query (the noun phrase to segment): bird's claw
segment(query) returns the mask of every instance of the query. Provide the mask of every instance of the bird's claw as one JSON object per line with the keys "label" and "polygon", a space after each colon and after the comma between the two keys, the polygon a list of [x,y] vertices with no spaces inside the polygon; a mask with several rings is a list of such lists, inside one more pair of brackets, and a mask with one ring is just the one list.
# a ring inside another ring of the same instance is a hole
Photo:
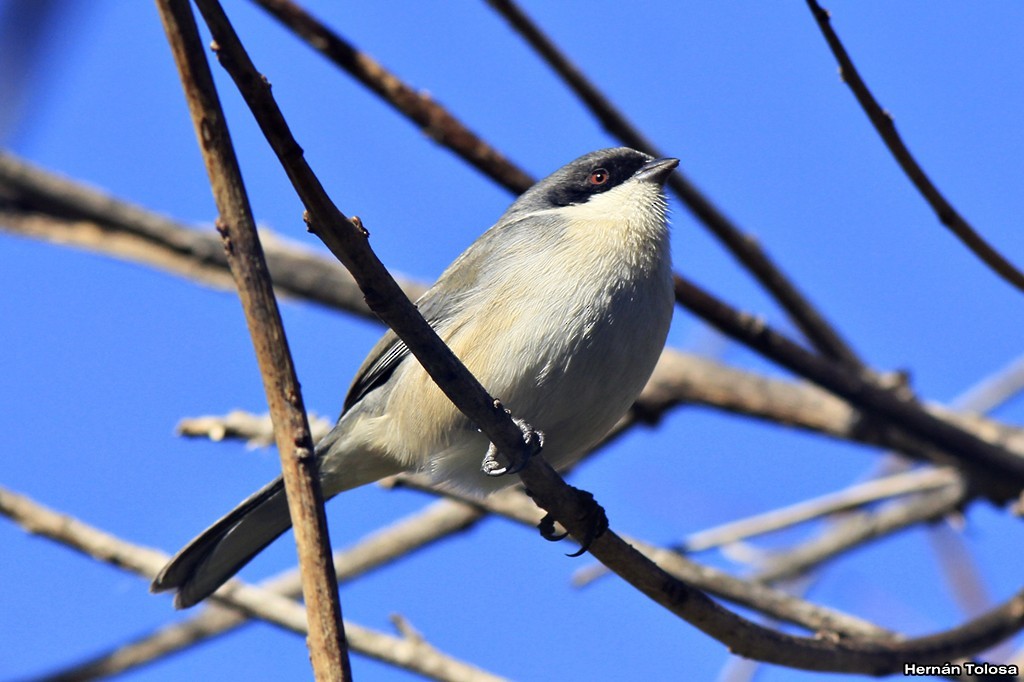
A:
{"label": "bird's claw", "polygon": [[551,513],[547,513],[538,524],[538,529],[542,538],[551,542],[557,542],[569,536],[568,532],[557,533],[555,530],[555,520]]}
{"label": "bird's claw", "polygon": [[[605,510],[595,501],[591,493],[575,488],[570,488],[577,497],[578,503],[584,510],[579,520],[586,525],[586,529],[580,539],[580,550],[566,555],[570,557],[577,557],[588,551],[592,543],[604,533],[610,527]],[[552,514],[548,512],[537,525],[541,535],[547,541],[559,541],[569,536],[568,532],[559,533],[555,531],[555,520]]]}
{"label": "bird's claw", "polygon": [[[497,459],[498,450],[494,444],[490,443],[486,454],[481,465],[481,469],[484,474],[493,477],[517,473],[525,467],[528,457],[515,459],[507,466],[503,466]],[[513,418],[514,423],[519,427],[523,435],[524,442],[531,446],[530,457],[542,449],[544,441],[544,433],[534,429],[524,420]]]}

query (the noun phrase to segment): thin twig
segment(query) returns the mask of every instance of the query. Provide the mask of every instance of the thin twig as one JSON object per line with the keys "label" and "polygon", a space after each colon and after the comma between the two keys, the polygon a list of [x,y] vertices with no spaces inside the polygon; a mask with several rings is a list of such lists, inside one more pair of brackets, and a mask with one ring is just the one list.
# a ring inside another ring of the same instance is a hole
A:
{"label": "thin twig", "polygon": [[788,528],[833,514],[854,509],[883,499],[924,492],[955,485],[962,479],[952,468],[938,469],[923,469],[902,473],[857,484],[842,490],[758,515],[735,521],[690,535],[679,545],[672,548],[685,553],[694,553]]}
{"label": "thin twig", "polygon": [[290,516],[296,542],[309,627],[308,648],[316,679],[324,682],[352,680],[352,675],[336,580],[333,567],[318,466],[294,366],[237,161],[200,37],[187,0],[156,0],[179,73],[220,216],[218,223],[254,346],[275,431]]}
{"label": "thin twig", "polygon": [[814,18],[839,65],[842,79],[849,87],[874,127],[901,168],[935,212],[942,223],[985,264],[1011,285],[1024,293],[1024,274],[985,240],[961,215],[937,188],[911,153],[897,131],[892,116],[880,106],[855,67],[848,53],[831,25],[829,12],[821,7],[816,0],[805,0]]}
{"label": "thin twig", "polygon": [[942,577],[947,585],[954,601],[963,613],[970,616],[981,612],[992,603],[973,555],[967,548],[960,535],[954,528],[954,523],[947,522],[929,526],[927,536],[933,552],[939,558],[938,562]]}
{"label": "thin twig", "polygon": [[776,555],[762,568],[757,571],[751,578],[760,582],[776,582],[801,576],[811,569],[876,538],[890,535],[898,531],[923,522],[935,521],[955,510],[963,503],[966,490],[965,485],[955,483],[942,489],[918,495],[910,500],[890,503],[877,511],[858,513],[854,521],[842,524],[842,528],[833,528],[819,537],[783,554]]}
{"label": "thin twig", "polygon": [[966,391],[950,404],[951,408],[960,411],[982,413],[982,414],[991,412],[1017,396],[1024,390],[1024,355],[1020,355],[1005,366]]}
{"label": "thin twig", "polygon": [[[677,168],[667,184],[694,214],[775,298],[815,348],[824,355],[847,367],[864,369],[863,363],[847,342],[771,259],[756,240],[743,232]],[[659,157],[663,155],[558,48],[530,18],[511,0],[487,0],[570,87],[608,132],[627,145]]]}
{"label": "thin twig", "polygon": [[[266,447],[274,444],[274,433],[273,422],[268,414],[257,415],[239,410],[235,410],[225,415],[208,415],[180,420],[175,429],[178,435],[188,438],[203,438],[218,442],[224,440],[243,440],[247,447]],[[311,414],[308,416],[312,440],[316,442],[323,438],[334,427],[334,422]]]}
{"label": "thin twig", "polygon": [[[156,550],[132,544],[89,525],[73,517],[56,512],[25,497],[0,487],[0,514],[9,518],[29,532],[45,537],[100,561],[151,580],[169,559],[167,555]],[[436,680],[472,682],[496,682],[501,679],[469,664],[443,654],[424,642],[414,642],[393,637],[346,621],[345,627],[352,649],[362,654]],[[305,609],[293,600],[235,579],[219,589],[213,596],[216,601],[301,635],[308,635]]]}
{"label": "thin twig", "polygon": [[[692,534],[679,543],[665,549],[685,554],[696,553],[788,528],[839,512],[846,511],[886,498],[928,491],[956,484],[962,479],[953,469],[925,469],[872,480],[839,491],[753,516],[730,522]],[[603,565],[595,564],[575,571],[572,580],[577,587],[584,587],[609,573]]]}

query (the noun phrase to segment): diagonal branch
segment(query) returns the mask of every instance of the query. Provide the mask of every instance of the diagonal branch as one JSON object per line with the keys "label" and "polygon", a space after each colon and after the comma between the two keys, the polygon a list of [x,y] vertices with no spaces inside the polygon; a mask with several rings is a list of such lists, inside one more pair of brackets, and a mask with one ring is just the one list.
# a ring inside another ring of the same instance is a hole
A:
{"label": "diagonal branch", "polygon": [[876,511],[859,513],[850,523],[843,523],[818,537],[774,557],[751,577],[755,580],[772,583],[796,578],[829,560],[877,538],[889,535],[914,525],[936,521],[953,512],[964,503],[966,489],[962,481],[944,488],[916,495],[909,500],[891,503]]}
{"label": "diagonal branch", "polygon": [[968,469],[975,485],[981,486],[985,494],[997,501],[1004,501],[1017,495],[1024,486],[1024,457],[978,435],[965,431],[949,420],[929,413],[908,395],[883,384],[877,379],[845,370],[840,366],[816,356],[767,326],[762,320],[733,309],[693,283],[676,275],[676,300],[709,322],[725,334],[749,346],[783,366],[808,378],[866,412],[878,415],[905,429],[944,452],[953,453],[958,464]]}
{"label": "diagonal branch", "polygon": [[510,162],[503,154],[473,132],[425,92],[416,90],[337,33],[331,30],[301,7],[290,0],[252,0],[258,5],[303,39],[312,47],[350,74],[366,87],[419,127],[429,137],[441,145],[455,151],[459,156],[503,187],[516,194],[525,191],[534,181],[527,173]]}
{"label": "diagonal branch", "polygon": [[[196,615],[184,621],[167,625],[107,652],[35,680],[35,682],[82,682],[125,672],[157,661],[197,644],[234,630],[250,622],[250,615],[212,602]],[[339,583],[348,582],[370,571],[393,562],[433,543],[469,528],[484,516],[484,512],[477,508],[454,500],[440,500],[384,529],[376,531],[348,548],[335,552],[334,561]],[[260,583],[259,587],[294,599],[302,595],[298,570],[291,569]],[[362,652],[354,642],[353,649]]]}
{"label": "diagonal branch", "polygon": [[[695,563],[675,552],[651,546],[631,538],[628,543],[656,561],[667,574],[684,576],[688,583],[700,584],[726,598],[752,607],[781,620],[807,625],[816,621],[820,641],[834,641],[835,649],[814,662],[822,665],[829,655],[834,656],[833,667],[806,667],[787,659],[784,665],[806,669],[857,672],[879,676],[903,671],[904,662],[944,661],[957,659],[982,650],[1024,628],[1024,589],[1012,596],[1001,605],[962,625],[934,635],[915,638],[907,638],[839,612],[814,605],[770,587],[748,583],[712,568]],[[513,490],[500,493],[478,502],[444,490],[445,495],[477,504],[491,512],[528,524],[536,520],[536,511],[523,494]],[[758,660],[777,662],[793,653],[781,650]],[[726,639],[735,654],[751,657],[735,644],[739,637]],[[775,645],[786,648],[794,638],[778,635]],[[414,477],[401,476],[403,484],[421,488]]]}
{"label": "diagonal branch", "polygon": [[218,223],[254,346],[275,431],[289,509],[298,552],[309,630],[308,647],[316,680],[352,680],[352,675],[333,566],[317,463],[299,385],[238,164],[199,34],[187,0],[156,0],[179,73],[220,216]]}
{"label": "diagonal branch", "polygon": [[848,53],[831,25],[829,12],[821,7],[817,0],[806,0],[814,18],[839,65],[842,79],[849,87],[883,141],[901,168],[937,215],[940,221],[944,225],[985,264],[1011,285],[1024,293],[1024,274],[985,240],[960,214],[934,184],[908,149],[896,129],[892,116],[881,107],[856,69]]}
{"label": "diagonal branch", "polygon": [[924,468],[871,480],[853,485],[848,488],[754,516],[734,521],[690,535],[679,545],[671,548],[682,553],[699,552],[785,529],[830,515],[848,511],[885,499],[955,486],[959,489],[959,499],[963,497],[964,488],[960,475],[950,468]]}
{"label": "diagonal branch", "polygon": [[[76,246],[152,266],[218,288],[234,288],[221,240],[208,232],[194,229],[80,183],[41,169],[0,149],[0,229],[57,243]],[[276,288],[283,294],[354,313],[375,321],[351,275],[333,260],[317,257],[307,250],[261,231],[264,235],[264,249]],[[424,285],[403,277],[396,277],[402,287],[414,300],[426,289]],[[289,274],[282,282],[277,273],[285,271]]]}
{"label": "diagonal branch", "polygon": [[[61,514],[29,499],[0,487],[0,515],[6,516],[29,532],[45,537],[108,564],[151,580],[169,559],[167,555],[156,550],[132,544],[67,515]],[[441,653],[424,641],[393,637],[346,621],[346,631],[353,650],[381,661],[413,671],[428,678],[450,682],[497,682],[502,679]],[[290,598],[233,579],[214,594],[216,602],[302,635],[308,635],[305,609]]]}
{"label": "diagonal branch", "polygon": [[[824,355],[849,367],[862,368],[863,364],[854,351],[838,332],[788,278],[753,238],[745,234],[677,168],[667,184],[695,215],[776,299],[814,346]],[[511,0],[487,0],[570,87],[607,130],[625,144],[656,156],[665,156],[598,89],[557,47],[529,17]]]}
{"label": "diagonal branch", "polygon": [[958,411],[984,414],[994,410],[1024,391],[1024,355],[1021,355],[1011,361],[1003,368],[982,380],[952,402],[951,407]]}

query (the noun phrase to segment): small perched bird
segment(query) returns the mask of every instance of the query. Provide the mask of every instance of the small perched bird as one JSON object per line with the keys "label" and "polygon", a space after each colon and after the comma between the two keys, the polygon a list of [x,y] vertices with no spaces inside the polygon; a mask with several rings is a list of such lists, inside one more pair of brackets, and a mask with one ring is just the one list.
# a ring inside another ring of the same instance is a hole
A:
{"label": "small perched bird", "polygon": [[[673,286],[663,184],[679,160],[657,159],[629,148],[613,148],[585,154],[535,184],[514,202],[496,223],[463,252],[417,302],[419,311],[485,388],[517,417],[544,434],[543,456],[555,468],[570,464],[605,436],[631,406],[653,371],[669,330],[673,304]],[[447,399],[395,334],[389,330],[370,352],[349,390],[337,426],[315,446],[324,498],[403,471],[428,473],[436,483],[485,494],[512,483],[512,477],[494,478],[480,469],[489,444],[485,436]],[[188,608],[208,596],[292,525],[280,477],[258,491],[185,546],[163,569],[151,586],[152,591],[177,590],[175,607]]]}

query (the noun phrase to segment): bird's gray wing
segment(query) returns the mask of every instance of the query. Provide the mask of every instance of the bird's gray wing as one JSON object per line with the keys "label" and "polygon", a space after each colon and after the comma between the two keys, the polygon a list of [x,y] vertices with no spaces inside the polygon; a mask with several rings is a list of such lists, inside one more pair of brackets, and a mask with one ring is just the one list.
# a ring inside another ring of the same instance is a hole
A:
{"label": "bird's gray wing", "polygon": [[361,367],[348,391],[343,406],[342,415],[369,393],[382,385],[388,380],[395,370],[410,354],[406,344],[398,338],[393,331],[389,330],[380,340],[371,351]]}
{"label": "bird's gray wing", "polygon": [[[472,312],[466,310],[480,298],[473,295],[489,285],[488,280],[502,252],[508,250],[508,243],[503,246],[498,236],[500,230],[508,228],[518,221],[504,219],[482,235],[443,272],[435,284],[416,301],[416,306],[427,322],[445,340],[454,322],[472,317]],[[371,392],[385,384],[400,364],[412,356],[404,342],[389,329],[370,352],[357,374],[345,399],[342,415]]]}
{"label": "bird's gray wing", "polygon": [[[471,292],[478,286],[481,269],[479,265],[484,255],[479,240],[450,265],[433,286],[416,301],[417,307],[427,322],[444,338],[446,322],[454,317],[465,306],[466,292]],[[342,415],[371,392],[385,384],[397,368],[412,355],[407,346],[393,331],[388,330],[369,353],[349,389],[343,406]],[[456,279],[459,286],[448,286]]]}

